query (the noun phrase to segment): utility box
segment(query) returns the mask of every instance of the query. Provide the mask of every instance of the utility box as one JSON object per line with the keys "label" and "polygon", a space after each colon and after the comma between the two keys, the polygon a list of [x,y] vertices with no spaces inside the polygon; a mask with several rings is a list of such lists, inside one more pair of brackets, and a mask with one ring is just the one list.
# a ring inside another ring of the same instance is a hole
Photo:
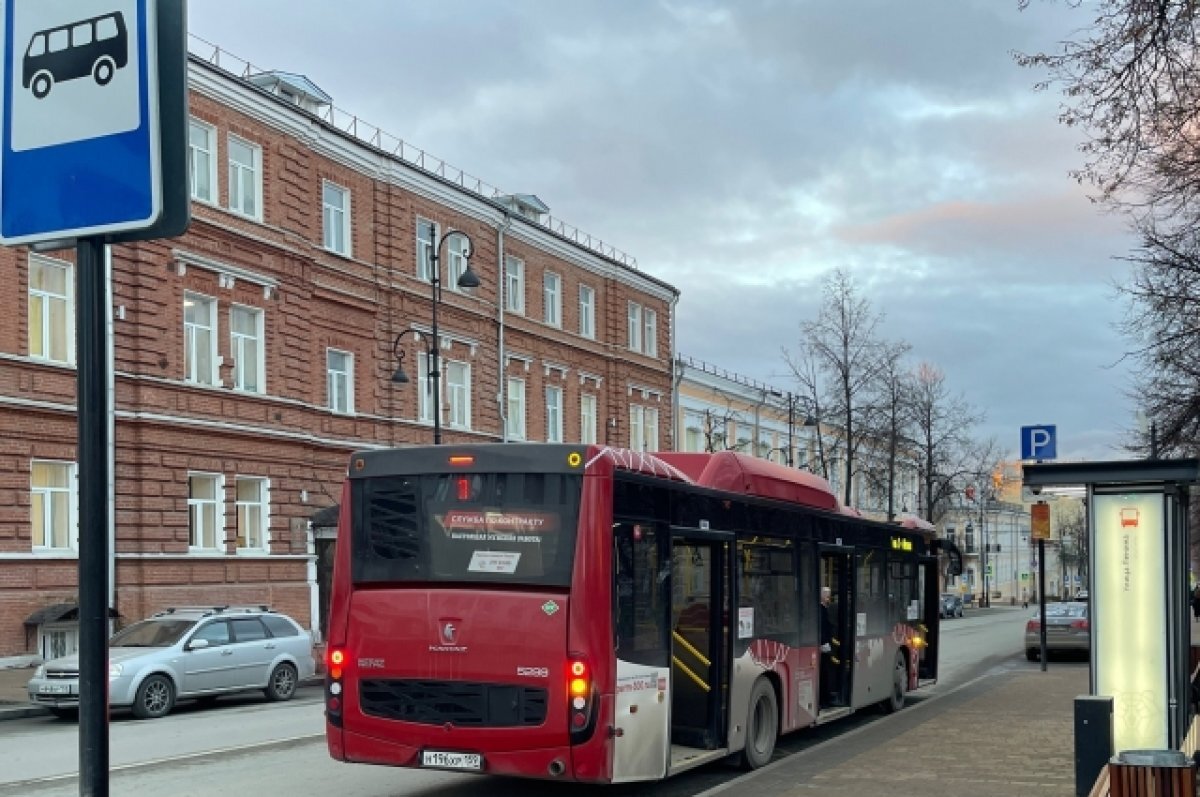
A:
{"label": "utility box", "polygon": [[1087,797],[1103,769],[1112,757],[1113,747],[1112,721],[1113,715],[1113,698],[1108,696],[1083,695],[1075,697],[1074,710],[1075,775],[1075,797]]}

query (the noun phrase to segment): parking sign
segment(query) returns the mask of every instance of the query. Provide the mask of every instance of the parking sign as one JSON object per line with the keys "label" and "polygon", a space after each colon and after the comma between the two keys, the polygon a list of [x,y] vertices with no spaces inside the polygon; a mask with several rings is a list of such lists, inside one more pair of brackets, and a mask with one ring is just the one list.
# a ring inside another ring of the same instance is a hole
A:
{"label": "parking sign", "polygon": [[143,229],[154,225],[162,210],[156,2],[152,0],[7,0],[3,16],[4,38],[3,125],[0,152],[0,244],[17,244],[75,238]]}
{"label": "parking sign", "polygon": [[1052,425],[1021,426],[1021,459],[1026,460],[1047,460],[1056,458],[1056,426]]}

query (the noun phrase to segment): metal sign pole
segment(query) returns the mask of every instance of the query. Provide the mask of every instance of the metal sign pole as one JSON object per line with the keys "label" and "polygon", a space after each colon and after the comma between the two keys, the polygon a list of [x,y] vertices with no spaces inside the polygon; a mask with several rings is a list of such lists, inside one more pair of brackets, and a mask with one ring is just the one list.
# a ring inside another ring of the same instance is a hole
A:
{"label": "metal sign pole", "polygon": [[109,480],[108,441],[109,396],[106,389],[109,365],[106,356],[106,334],[107,285],[104,264],[104,244],[100,238],[86,238],[77,242],[77,311],[76,315],[79,508],[79,678],[80,700],[79,727],[80,795],[102,797],[108,794],[109,739],[108,732],[108,572],[109,544],[107,524],[109,515],[107,484]]}
{"label": "metal sign pole", "polygon": [[1045,539],[1038,537],[1038,587],[1040,622],[1040,657],[1041,669],[1044,673],[1047,669],[1047,661],[1048,655],[1047,646],[1045,579]]}

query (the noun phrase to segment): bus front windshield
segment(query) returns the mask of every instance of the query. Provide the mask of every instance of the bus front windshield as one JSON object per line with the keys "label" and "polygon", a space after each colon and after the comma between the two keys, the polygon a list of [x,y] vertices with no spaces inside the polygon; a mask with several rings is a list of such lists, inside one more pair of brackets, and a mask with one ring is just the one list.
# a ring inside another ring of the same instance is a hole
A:
{"label": "bus front windshield", "polygon": [[450,473],[375,477],[354,481],[352,503],[352,572],[354,583],[473,582],[561,587],[570,584],[583,478],[577,474],[539,473]]}

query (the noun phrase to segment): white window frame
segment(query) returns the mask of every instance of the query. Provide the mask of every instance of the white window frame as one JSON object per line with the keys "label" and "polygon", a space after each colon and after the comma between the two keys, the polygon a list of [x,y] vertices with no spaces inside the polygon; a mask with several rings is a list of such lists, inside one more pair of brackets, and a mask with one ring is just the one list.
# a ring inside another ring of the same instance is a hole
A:
{"label": "white window frame", "polygon": [[628,334],[628,347],[630,351],[641,352],[641,335],[642,331],[641,312],[641,305],[631,301],[628,304],[628,322],[627,326]]}
{"label": "white window frame", "polygon": [[[220,386],[219,365],[217,341],[219,330],[218,303],[216,298],[195,292],[185,291],[183,312],[184,328],[184,380],[192,384]],[[210,373],[202,374],[197,371],[198,359],[195,354],[198,345],[196,338],[199,330],[207,330],[210,368]],[[210,325],[206,327],[201,324],[187,321],[187,304],[189,300],[197,304],[208,305]]]}
{"label": "white window frame", "polygon": [[[419,392],[418,405],[418,420],[432,425],[434,421],[433,407],[432,384],[429,373],[429,358],[425,353],[421,353],[418,358],[418,388]],[[439,390],[439,402],[443,403]],[[439,420],[444,420],[444,413]]]}
{"label": "white window frame", "polygon": [[580,442],[584,444],[593,444],[597,443],[598,426],[597,421],[597,397],[593,394],[583,393],[580,398]]}
{"label": "white window frame", "polygon": [[544,272],[543,279],[544,320],[546,324],[554,327],[561,328],[562,322],[562,277],[554,272]]}
{"label": "white window frame", "polygon": [[507,381],[506,426],[508,438],[514,440],[526,440],[526,383],[524,379],[509,377]]}
{"label": "white window frame", "polygon": [[641,451],[645,450],[645,444],[643,424],[644,408],[640,405],[629,405],[629,449],[635,451]]}
{"label": "white window frame", "polygon": [[[69,461],[42,459],[31,459],[29,481],[30,487],[30,512],[31,546],[34,553],[72,553],[78,550],[78,489],[77,466],[75,462]],[[65,468],[67,477],[67,487],[41,486],[34,484],[34,469],[35,465],[40,465]],[[56,517],[54,497],[63,494],[67,496],[66,515],[66,545],[53,545],[53,533]],[[33,504],[40,501],[41,505],[42,530],[33,529],[34,517]],[[36,543],[40,536],[42,544]]]}
{"label": "white window frame", "polygon": [[[218,179],[218,135],[216,126],[189,116],[189,134],[188,145],[190,180],[190,193],[192,199],[209,204],[216,204],[219,196]],[[199,191],[197,177],[202,168],[208,179],[208,194],[203,196]],[[202,130],[207,139],[205,148],[199,147],[192,140],[192,130]],[[201,162],[201,158],[207,158],[206,164]]]}
{"label": "white window frame", "polygon": [[523,315],[525,314],[525,264],[521,259],[511,256],[507,256],[505,262],[505,308],[507,312]]}
{"label": "white window frame", "polygon": [[447,426],[455,429],[468,430],[472,429],[471,400],[471,367],[469,363],[453,360],[442,360],[440,367],[443,374],[448,409]]}
{"label": "white window frame", "polygon": [[[248,305],[232,304],[230,308],[230,317],[231,355],[233,359],[233,389],[258,394],[265,394],[265,310]],[[247,387],[245,361],[246,346],[254,346],[256,356],[256,366],[253,387]],[[234,320],[234,315],[240,312],[251,314],[256,328],[253,335],[238,332]]]}
{"label": "white window frame", "polygon": [[[227,139],[228,183],[228,209],[235,213],[259,221],[263,220],[263,151],[261,146],[238,136],[229,133]],[[249,150],[251,163],[247,164],[234,160],[235,148],[244,147]],[[248,172],[252,179],[253,196],[246,199],[242,177]]]}
{"label": "white window frame", "polygon": [[[322,180],[322,207],[323,245],[326,250],[347,257],[352,257],[351,222],[351,193],[349,189],[328,180]],[[341,207],[331,204],[327,198],[329,191],[335,194],[341,199]]]}
{"label": "white window frame", "polygon": [[[327,393],[327,408],[336,414],[350,415],[354,414],[355,399],[354,382],[354,353],[333,347],[327,347],[326,351]],[[332,360],[332,355],[341,355],[345,357],[346,368],[342,369],[335,369]],[[339,402],[335,401],[338,387],[344,387],[346,403],[344,407],[339,406]]]}
{"label": "white window frame", "polygon": [[[416,222],[415,238],[416,242],[416,276],[423,281],[428,282],[432,281],[432,263],[433,249],[438,239],[438,223],[419,216]],[[427,239],[422,237],[423,231],[428,231],[431,237]]]}
{"label": "white window frame", "polygon": [[[74,266],[68,262],[30,253],[28,259],[28,304],[26,316],[28,327],[28,345],[30,357],[42,361],[74,365],[76,356],[75,345]],[[63,272],[64,292],[60,294],[44,288],[33,288],[35,269],[40,270],[54,269]],[[52,355],[56,333],[64,338],[65,357],[61,359]],[[52,304],[63,302],[60,325],[57,330],[52,320]],[[38,330],[34,329],[32,311],[35,303],[40,306],[41,324]],[[34,352],[35,337],[41,342],[41,353]]]}
{"label": "white window frame", "polygon": [[644,450],[648,451],[655,452],[660,450],[659,430],[659,413],[657,408],[648,406],[643,408],[643,440]]}
{"label": "white window frame", "polygon": [[579,334],[586,339],[595,339],[595,289],[590,286],[580,284],[579,289]]}
{"label": "white window frame", "polygon": [[[237,554],[268,554],[270,550],[270,480],[264,477],[237,475],[235,479],[236,528]],[[240,489],[243,483],[255,483],[258,487],[258,501],[242,500]],[[258,537],[257,544],[249,544],[249,532],[253,532]],[[257,528],[248,529],[252,525]]]}
{"label": "white window frame", "polygon": [[630,449],[637,451],[657,451],[659,447],[659,413],[656,407],[637,405],[630,405],[629,409],[630,431]]}
{"label": "white window frame", "polygon": [[[224,527],[224,475],[219,473],[197,472],[188,472],[188,502],[189,552],[196,554],[223,554],[225,550]],[[192,496],[192,481],[194,479],[211,479],[214,486],[214,499],[200,498]],[[206,529],[202,528],[202,509],[212,506],[214,527],[212,531],[213,543],[210,547],[203,544]]]}
{"label": "white window frame", "polygon": [[555,443],[563,443],[563,388],[554,386],[546,386],[545,391],[546,413],[546,442]]}
{"label": "white window frame", "polygon": [[703,417],[696,413],[686,412],[684,419],[685,429],[684,427],[683,452],[703,452],[705,447],[703,424]]}
{"label": "white window frame", "polygon": [[653,357],[657,357],[657,315],[656,311],[647,307],[643,309],[643,329],[644,329],[642,341],[643,346],[642,350],[644,354]]}
{"label": "white window frame", "polygon": [[465,235],[456,235],[448,236],[445,252],[443,256],[447,258],[446,269],[446,283],[453,291],[465,293],[471,289],[458,286],[458,280],[467,269],[468,263],[467,253],[469,249],[469,244]]}

